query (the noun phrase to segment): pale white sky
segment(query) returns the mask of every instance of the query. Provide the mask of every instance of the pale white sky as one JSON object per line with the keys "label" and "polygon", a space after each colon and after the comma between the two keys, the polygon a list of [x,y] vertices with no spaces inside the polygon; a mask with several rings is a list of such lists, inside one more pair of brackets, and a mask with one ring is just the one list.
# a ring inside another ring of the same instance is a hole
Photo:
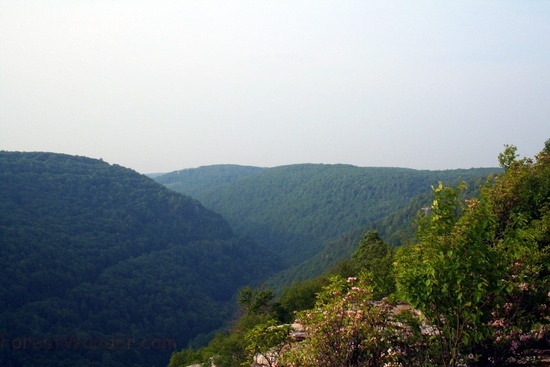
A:
{"label": "pale white sky", "polygon": [[0,150],[59,152],[101,158],[147,174],[220,163],[267,166],[309,162],[438,169],[498,166],[497,156],[505,144],[516,144],[521,155],[533,157],[550,137],[550,1],[472,1],[385,1],[351,0],[233,1],[185,0],[173,1],[115,0],[0,0]]}

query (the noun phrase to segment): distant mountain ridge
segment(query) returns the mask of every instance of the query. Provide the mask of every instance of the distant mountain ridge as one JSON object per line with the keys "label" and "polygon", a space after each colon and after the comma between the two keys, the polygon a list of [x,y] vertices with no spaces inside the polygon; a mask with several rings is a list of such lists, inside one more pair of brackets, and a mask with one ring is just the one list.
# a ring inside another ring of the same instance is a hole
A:
{"label": "distant mountain ridge", "polygon": [[204,166],[197,168],[184,169],[164,174],[156,174],[150,176],[172,190],[180,192],[193,197],[199,196],[203,192],[218,188],[220,186],[232,183],[240,179],[262,172],[265,168],[250,166],[244,166],[232,164],[216,165]]}
{"label": "distant mountain ridge", "polygon": [[[430,186],[442,181],[446,184],[456,184],[459,180],[484,179],[490,174],[500,172],[500,168],[479,168],[437,171],[418,170],[403,168],[363,167],[341,164],[297,164],[270,168],[258,168],[227,165],[220,172],[220,166],[208,166],[186,170],[155,177],[156,181],[197,198],[207,207],[223,215],[237,233],[246,234],[280,254],[286,259],[288,267],[297,265],[318,253],[330,241],[334,241],[341,235],[360,228],[365,228],[404,207],[409,201],[417,196],[430,191]],[[228,181],[223,177],[232,177]]]}
{"label": "distant mountain ridge", "polygon": [[[98,160],[61,154],[2,152],[0,156],[0,293],[0,335],[4,341],[0,350],[0,365],[5,366],[55,365],[60,366],[92,366],[165,365],[173,349],[143,349],[138,343],[142,340],[173,340],[179,350],[191,341],[207,342],[210,334],[224,325],[233,313],[233,297],[240,287],[262,279],[281,269],[279,256],[249,239],[236,236],[222,217],[206,208],[197,200],[177,193],[132,170]],[[62,346],[51,341],[57,338],[107,342],[116,336],[127,343],[136,342],[131,348],[116,350],[94,346]],[[21,348],[18,341],[36,340],[35,348]]]}

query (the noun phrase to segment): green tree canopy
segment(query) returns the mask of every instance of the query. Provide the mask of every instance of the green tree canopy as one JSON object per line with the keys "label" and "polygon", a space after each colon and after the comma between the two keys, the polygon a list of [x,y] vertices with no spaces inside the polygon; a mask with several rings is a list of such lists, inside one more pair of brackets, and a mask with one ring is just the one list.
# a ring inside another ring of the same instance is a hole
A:
{"label": "green tree canopy", "polygon": [[358,248],[352,257],[357,273],[362,272],[368,273],[371,279],[374,293],[373,295],[374,299],[380,299],[391,294],[395,291],[395,283],[393,273],[393,249],[386,243],[380,237],[377,231],[370,231],[364,235],[364,239],[359,243]]}
{"label": "green tree canopy", "polygon": [[546,148],[534,159],[516,159],[515,147],[507,146],[500,159],[506,170],[484,189],[479,199],[461,201],[458,196],[462,186],[455,188],[440,185],[434,188],[434,198],[431,210],[421,217],[418,223],[417,244],[402,248],[398,253],[396,266],[398,291],[403,298],[422,311],[430,323],[436,327],[436,337],[442,365],[455,366],[463,362],[467,355],[473,359],[469,363],[500,365],[517,361],[523,354],[547,338],[548,326],[549,259],[548,255],[550,186],[550,157]]}

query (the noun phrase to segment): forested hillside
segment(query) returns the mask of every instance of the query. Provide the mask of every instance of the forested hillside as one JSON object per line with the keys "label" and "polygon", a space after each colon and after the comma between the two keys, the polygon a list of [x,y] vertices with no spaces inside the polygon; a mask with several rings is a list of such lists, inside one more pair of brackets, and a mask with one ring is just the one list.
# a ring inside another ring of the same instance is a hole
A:
{"label": "forested hillside", "polygon": [[[312,257],[301,263],[276,274],[266,282],[270,288],[280,291],[285,286],[297,281],[302,281],[316,277],[324,273],[343,260],[349,258],[357,248],[357,244],[367,232],[375,230],[385,241],[389,245],[394,248],[410,243],[414,239],[415,223],[421,209],[430,207],[432,199],[431,189],[409,200],[405,206],[375,222],[363,227],[357,228],[347,233],[343,233],[336,239],[327,242],[322,250]],[[461,194],[461,198],[466,199],[478,196],[481,189],[489,178],[481,176],[471,178],[466,182],[466,187]]]}
{"label": "forested hillside", "polygon": [[[503,172],[487,179],[482,187],[467,189],[465,181],[449,186],[440,183],[432,187],[428,204],[422,196],[415,200],[423,205],[413,225],[414,232],[404,245],[396,248],[389,245],[376,230],[366,232],[356,244],[352,254],[325,273],[315,278],[293,283],[279,295],[268,288],[244,288],[238,296],[242,315],[231,329],[218,335],[207,347],[198,350],[185,349],[172,355],[169,366],[176,367],[199,363],[221,367],[259,366],[352,366],[357,367],[404,366],[487,367],[548,366],[550,362],[550,217],[550,139],[535,158],[518,159],[515,146],[509,146],[498,156]],[[385,222],[396,223],[409,215],[404,211]],[[343,248],[352,242],[357,233],[350,233]]]}
{"label": "forested hillside", "polygon": [[248,239],[237,237],[221,216],[205,208],[196,200],[169,190],[151,179],[125,168],[89,158],[47,153],[22,153],[1,151],[0,156],[0,321],[0,366],[138,366],[165,365],[171,352],[192,340],[196,343],[206,342],[210,333],[219,328],[231,317],[234,293],[240,287],[263,278],[281,268],[277,256]]}
{"label": "forested hillside", "polygon": [[342,234],[369,226],[406,206],[410,200],[430,190],[430,186],[442,181],[448,184],[456,184],[459,179],[468,180],[479,178],[485,179],[489,174],[500,171],[496,168],[436,171],[424,171],[400,168],[366,168],[347,165],[299,164],[255,170],[249,167],[225,166],[203,167],[157,177],[154,179],[186,194],[191,194],[207,207],[220,213],[227,219],[236,232],[248,235],[283,256],[289,266],[296,265],[310,258],[322,250],[328,242],[337,240]]}

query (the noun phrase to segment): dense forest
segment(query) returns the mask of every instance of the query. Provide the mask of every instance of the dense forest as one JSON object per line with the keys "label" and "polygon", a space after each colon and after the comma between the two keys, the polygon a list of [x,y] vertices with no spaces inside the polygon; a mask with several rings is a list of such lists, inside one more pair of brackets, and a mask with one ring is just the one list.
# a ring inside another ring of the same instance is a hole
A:
{"label": "dense forest", "polygon": [[[388,303],[403,302],[423,306],[405,286],[412,275],[393,268],[398,259],[406,259],[408,248],[419,248],[432,229],[445,239],[453,230],[453,226],[419,226],[419,213],[431,219],[438,194],[447,207],[447,222],[458,223],[468,210],[463,204],[481,200],[487,208],[495,204],[488,199],[500,198],[501,208],[517,207],[528,239],[533,218],[544,221],[548,195],[544,160],[518,160],[511,148],[500,157],[501,168],[436,171],[422,171],[399,168],[364,168],[347,165],[304,164],[267,168],[230,165],[209,166],[147,177],[125,168],[89,158],[49,153],[0,152],[0,365],[5,366],[55,365],[60,366],[139,366],[164,365],[179,366],[216,361],[217,367],[249,364],[253,355],[270,352],[275,345],[287,345],[288,327],[272,327],[293,322],[297,316],[322,304],[326,311],[341,299],[327,294],[351,292],[350,298],[377,300],[388,295]],[[407,351],[416,365],[437,365],[437,349],[417,334],[419,349]],[[542,253],[528,263],[535,280],[527,286],[538,290],[547,282]],[[479,361],[487,357],[483,348],[465,343]],[[496,233],[512,231],[500,213],[495,222],[504,221]],[[532,313],[535,317],[525,325],[533,328],[541,313]],[[354,295],[350,284],[357,288],[369,292]],[[295,366],[307,366],[293,355]],[[519,172],[516,183],[509,177]],[[311,365],[328,365],[320,360]],[[506,273],[501,267],[494,274]],[[415,264],[413,256],[406,263]]]}
{"label": "dense forest", "polygon": [[307,367],[324,366],[376,367],[381,366],[548,366],[550,362],[550,139],[536,158],[519,158],[513,145],[498,156],[503,173],[488,177],[482,187],[468,193],[465,181],[453,185],[433,184],[429,205],[419,210],[414,225],[414,235],[403,245],[397,248],[390,246],[376,230],[367,231],[357,243],[352,254],[318,277],[293,283],[278,296],[270,288],[243,288],[239,294],[240,316],[228,331],[218,333],[208,346],[198,349],[188,348],[173,354],[169,367],[180,367],[198,363],[204,366],[233,367],[246,365]]}
{"label": "dense forest", "polygon": [[[388,245],[395,248],[409,243],[414,239],[415,227],[415,221],[421,208],[428,208],[431,203],[431,192],[427,191],[410,200],[405,206],[375,222],[363,227],[357,228],[347,233],[343,233],[336,239],[327,242],[321,251],[305,261],[275,274],[265,283],[268,287],[278,292],[283,288],[293,282],[305,280],[313,278],[326,272],[341,261],[350,257],[355,251],[364,234],[375,229]],[[489,176],[474,177],[465,182],[467,187],[461,192],[461,197],[465,199],[477,196]]]}
{"label": "dense forest", "polygon": [[202,345],[208,341],[212,332],[224,326],[234,313],[234,294],[240,287],[260,281],[281,268],[281,262],[277,255],[249,239],[236,236],[222,216],[204,208],[197,200],[169,190],[151,179],[125,168],[92,159],[59,154],[0,152],[0,314],[0,366],[100,366],[165,365],[174,349],[190,345]]}
{"label": "dense forest", "polygon": [[[348,165],[299,164],[271,168],[258,168],[229,165],[223,166],[210,166],[179,171],[156,177],[155,180],[183,193],[191,195],[209,208],[223,215],[238,233],[247,235],[282,255],[289,266],[297,265],[317,254],[330,242],[337,241],[342,235],[360,228],[368,227],[403,208],[419,195],[428,193],[430,186],[442,181],[451,184],[461,180],[479,180],[471,186],[476,186],[490,174],[500,172],[498,168],[434,171],[424,171],[400,168],[359,167]],[[205,181],[213,184],[202,185]]]}

